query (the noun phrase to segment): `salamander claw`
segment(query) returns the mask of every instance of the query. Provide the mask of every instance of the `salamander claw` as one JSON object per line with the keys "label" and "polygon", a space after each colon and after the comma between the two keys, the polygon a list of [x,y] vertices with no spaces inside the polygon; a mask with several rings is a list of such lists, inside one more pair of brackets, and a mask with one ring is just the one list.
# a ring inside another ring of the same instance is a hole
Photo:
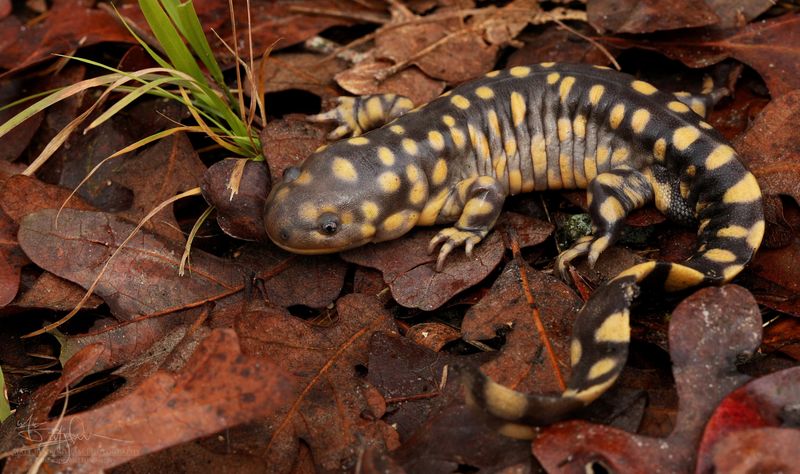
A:
{"label": "salamander claw", "polygon": [[570,282],[568,269],[571,262],[573,260],[588,254],[591,243],[594,239],[593,236],[589,235],[581,238],[576,241],[571,248],[560,253],[556,259],[555,265],[562,280],[566,282]]}
{"label": "salamander claw", "polygon": [[428,248],[428,253],[433,253],[437,246],[442,245],[439,252],[436,265],[436,272],[442,271],[446,258],[454,248],[461,246],[465,246],[465,251],[468,257],[472,257],[472,252],[475,245],[481,241],[487,232],[467,230],[460,230],[456,228],[447,228],[440,231],[430,242]]}

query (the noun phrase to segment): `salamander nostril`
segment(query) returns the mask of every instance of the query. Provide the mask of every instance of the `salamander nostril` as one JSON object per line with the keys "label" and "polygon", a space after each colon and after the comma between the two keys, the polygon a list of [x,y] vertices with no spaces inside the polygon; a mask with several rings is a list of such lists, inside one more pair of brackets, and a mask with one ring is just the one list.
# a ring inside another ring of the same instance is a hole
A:
{"label": "salamander nostril", "polygon": [[279,237],[284,241],[288,241],[289,239],[289,233],[287,230],[283,229],[282,228],[279,232]]}

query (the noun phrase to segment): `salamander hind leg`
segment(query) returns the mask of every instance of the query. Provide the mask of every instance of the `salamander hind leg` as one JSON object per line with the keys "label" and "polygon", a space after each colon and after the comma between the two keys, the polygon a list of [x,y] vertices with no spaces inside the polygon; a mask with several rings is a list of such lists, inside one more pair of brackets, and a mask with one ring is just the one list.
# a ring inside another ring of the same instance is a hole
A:
{"label": "salamander hind leg", "polygon": [[589,265],[593,267],[601,253],[614,243],[619,236],[625,217],[633,210],[642,206],[653,198],[653,188],[645,175],[637,170],[627,169],[617,169],[600,174],[590,182],[587,191],[593,234],[580,239],[569,249],[561,253],[556,260],[556,266],[563,280],[568,281],[568,266],[572,260],[586,255]]}
{"label": "salamander hind leg", "polygon": [[382,126],[392,120],[410,111],[414,106],[411,100],[406,97],[393,94],[376,94],[356,97],[337,97],[337,105],[332,109],[322,113],[308,117],[309,122],[333,122],[338,125],[328,136],[332,141],[349,135],[358,136],[368,131]]}
{"label": "salamander hind leg", "polygon": [[501,184],[494,178],[486,175],[462,181],[456,185],[456,189],[444,207],[444,211],[449,215],[461,214],[454,226],[442,230],[430,241],[428,252],[432,253],[441,244],[437,261],[436,270],[441,271],[447,256],[455,248],[463,245],[468,256],[471,256],[473,247],[483,239],[493,227],[501,210],[506,194]]}

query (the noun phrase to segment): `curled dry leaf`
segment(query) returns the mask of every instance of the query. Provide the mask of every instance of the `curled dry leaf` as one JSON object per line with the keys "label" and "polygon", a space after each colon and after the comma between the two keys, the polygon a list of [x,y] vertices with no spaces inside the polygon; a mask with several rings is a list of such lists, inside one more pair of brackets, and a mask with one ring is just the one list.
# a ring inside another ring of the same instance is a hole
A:
{"label": "curled dry leaf", "polygon": [[741,474],[761,472],[783,473],[795,472],[797,468],[797,455],[800,444],[800,430],[785,428],[763,428],[737,431],[724,438],[714,449],[713,464],[708,471],[697,470],[696,472],[715,472],[735,474]]}
{"label": "curled dry leaf", "polygon": [[[298,166],[321,145],[326,141],[327,130],[324,126],[308,122],[303,118],[293,116],[278,120],[270,121],[262,131],[260,136],[262,143],[264,156],[266,157],[269,168],[269,175],[272,184],[281,181],[285,169],[291,166]],[[265,192],[269,192],[270,185]]]}
{"label": "curled dry leaf", "polygon": [[441,350],[445,345],[460,338],[459,331],[451,326],[437,322],[427,322],[414,325],[406,331],[406,337],[417,344],[430,350],[437,352]]}
{"label": "curled dry leaf", "polygon": [[377,331],[395,331],[394,322],[375,297],[352,294],[339,299],[336,305],[337,323],[329,327],[316,327],[302,320],[273,311],[253,311],[239,316],[235,328],[241,339],[244,354],[267,355],[277,360],[281,368],[296,375],[299,388],[277,413],[266,418],[258,429],[262,431],[260,453],[269,463],[269,472],[285,472],[290,469],[304,444],[309,446],[318,470],[353,469],[360,451],[370,446],[392,449],[398,446],[397,433],[382,420],[386,407],[377,391],[358,375],[357,367],[366,366],[370,337]]}
{"label": "curled dry leaf", "polygon": [[[74,472],[95,472],[113,467],[126,461],[173,445],[209,435],[233,426],[274,413],[286,404],[294,388],[291,377],[269,358],[242,355],[234,330],[217,329],[213,331],[201,344],[178,373],[158,372],[146,380],[127,396],[97,408],[66,417],[60,421],[46,421],[38,427],[43,432],[61,433],[55,447],[51,447],[54,456],[44,458],[45,469],[59,470],[68,469]],[[5,469],[18,472],[32,464],[33,457],[21,456],[10,459]]]}
{"label": "curled dry leaf", "polygon": [[[84,290],[75,284],[45,271],[36,279],[32,285],[13,302],[14,306],[22,308],[32,308],[49,309],[55,311],[69,311],[77,305],[84,295]],[[83,307],[87,309],[95,309],[103,303],[99,297],[93,294]]]}
{"label": "curled dry leaf", "polygon": [[600,461],[614,472],[648,473],[657,467],[662,472],[689,472],[695,463],[696,449],[706,421],[720,401],[731,391],[745,382],[748,378],[735,370],[736,361],[744,354],[752,354],[759,345],[761,333],[761,319],[758,307],[749,292],[735,285],[729,285],[719,288],[707,288],[699,291],[682,302],[673,313],[670,329],[670,345],[678,394],[680,398],[680,408],[672,434],[666,438],[650,438],[580,421],[573,421],[557,424],[545,429],[533,445],[533,453],[547,470],[566,472],[584,472],[587,464]]}
{"label": "curled dry leaf", "polygon": [[384,279],[389,286],[396,301],[403,306],[430,311],[437,309],[457,294],[482,280],[499,264],[504,252],[502,240],[498,232],[492,232],[474,249],[472,258],[467,257],[463,249],[456,249],[449,255],[444,270],[438,273],[435,269],[436,253],[430,256],[427,252],[428,243],[438,230],[426,229],[412,232],[409,236],[380,244],[365,246],[340,254],[345,261],[382,270]]}
{"label": "curled dry leaf", "polygon": [[217,221],[221,229],[230,236],[243,240],[268,241],[263,218],[263,210],[270,187],[268,170],[264,163],[243,159],[227,159],[211,165],[203,175],[201,190],[205,200],[216,208]]}
{"label": "curled dry leaf", "polygon": [[[195,249],[185,276],[179,276],[178,272],[183,246],[141,230],[110,263],[94,292],[103,298],[117,318],[128,320],[137,315],[172,312],[218,300],[239,292],[243,286],[244,277],[238,267],[226,261]],[[27,256],[38,266],[88,289],[119,244],[135,229],[133,225],[113,215],[99,212],[65,209],[55,226],[56,210],[49,209],[30,214],[21,220],[18,236],[20,245]]]}

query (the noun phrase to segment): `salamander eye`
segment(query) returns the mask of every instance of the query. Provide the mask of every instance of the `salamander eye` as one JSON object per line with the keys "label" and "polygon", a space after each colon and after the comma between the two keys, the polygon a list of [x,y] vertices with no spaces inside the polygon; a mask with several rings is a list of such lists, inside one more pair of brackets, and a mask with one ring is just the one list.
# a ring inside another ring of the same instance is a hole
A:
{"label": "salamander eye", "polygon": [[328,235],[332,235],[336,233],[338,229],[339,225],[339,220],[337,216],[333,214],[329,213],[325,213],[320,216],[319,221],[319,231],[323,234]]}
{"label": "salamander eye", "polygon": [[284,170],[283,177],[283,182],[287,183],[295,180],[299,177],[300,173],[300,169],[297,167],[289,167]]}

